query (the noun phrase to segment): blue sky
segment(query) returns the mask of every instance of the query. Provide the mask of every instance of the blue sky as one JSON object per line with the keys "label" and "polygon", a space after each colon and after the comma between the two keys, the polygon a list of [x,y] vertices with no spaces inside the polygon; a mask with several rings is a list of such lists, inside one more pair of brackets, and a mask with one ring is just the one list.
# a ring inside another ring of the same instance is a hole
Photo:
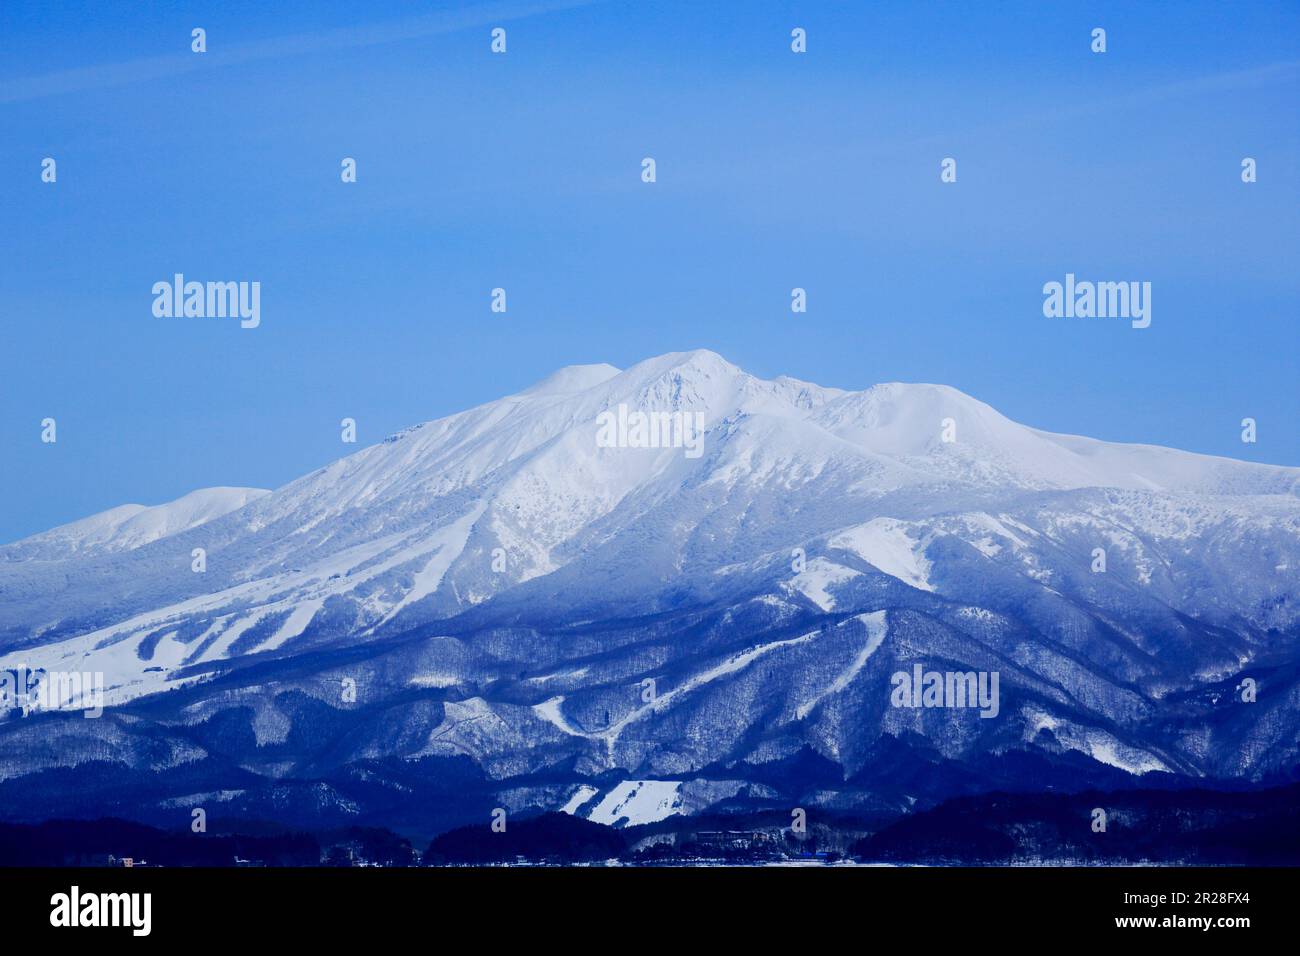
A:
{"label": "blue sky", "polygon": [[[211,484],[275,487],[341,455],[339,419],[356,418],[360,444],[523,387],[565,364],[605,361],[621,366],[668,351],[708,346],[757,375],[787,374],[849,389],[892,380],[946,382],[1035,427],[1300,466],[1300,118],[1300,3],[682,3],[317,3],[302,11],[265,3],[6,3],[0,6],[0,449],[0,540],[9,540],[125,502],[158,503]],[[1041,287],[1070,271],[1082,278],[1151,281],[1153,326],[1133,331],[1125,321],[1044,319]],[[261,281],[263,324],[153,317],[151,286],[178,271],[193,279]],[[790,314],[791,287],[808,289],[808,314]],[[508,54],[491,55],[489,30],[507,28]],[[40,443],[40,419],[58,419],[58,444]],[[958,183],[939,183],[939,161],[957,158]],[[358,183],[338,181],[343,156],[358,159]],[[489,291],[507,288],[508,314],[489,312]],[[789,52],[793,26],[808,30],[808,54]],[[641,157],[657,158],[658,183],[640,182]],[[1259,421],[1259,443],[1242,445],[1239,422]],[[42,157],[58,159],[58,183],[40,182]],[[1258,160],[1259,182],[1239,181],[1243,156]],[[194,26],[207,29],[208,53],[188,51]],[[1089,52],[1094,26],[1107,29],[1108,53]]]}

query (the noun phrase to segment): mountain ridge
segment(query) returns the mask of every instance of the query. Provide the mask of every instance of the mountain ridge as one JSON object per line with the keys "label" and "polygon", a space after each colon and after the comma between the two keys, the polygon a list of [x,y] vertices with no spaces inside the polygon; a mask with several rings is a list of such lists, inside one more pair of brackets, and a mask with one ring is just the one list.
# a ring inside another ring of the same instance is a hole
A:
{"label": "mountain ridge", "polygon": [[[891,436],[899,431],[899,423],[888,419],[897,409],[899,396],[946,396],[955,408],[974,413],[975,420],[991,417],[999,428],[1009,425],[1082,458],[1112,457],[1125,451],[1151,456],[1151,461],[1174,455],[1180,462],[1239,469],[1257,476],[1248,491],[1217,487],[1211,492],[1224,494],[1285,493],[1300,480],[1300,468],[1245,461],[1146,443],[1113,442],[1080,435],[1053,432],[1016,423],[997,412],[992,407],[951,386],[928,383],[883,382],[855,391],[824,387],[782,375],[768,381],[755,378],[708,349],[664,354],[621,370],[605,363],[564,366],[523,390],[451,415],[415,424],[274,490],[212,487],[196,490],[160,506],[121,505],[0,546],[0,555],[19,546],[35,544],[66,530],[71,538],[81,525],[101,522],[112,532],[142,513],[174,509],[196,498],[242,494],[238,503],[202,518],[204,522],[293,485],[343,462],[464,417],[500,410],[503,403],[517,404],[520,398],[547,398],[559,401],[600,388],[621,377],[649,368],[655,381],[671,373],[678,382],[691,380],[691,376],[681,376],[682,368],[706,378],[739,377],[751,397],[795,392],[791,405],[808,410],[830,406],[821,423],[831,435],[855,434],[853,428],[836,428],[847,420],[855,425],[866,419],[859,431]],[[929,436],[924,445],[899,448],[895,441],[889,452],[906,459],[931,447],[939,426],[911,421],[904,423],[911,434]],[[656,406],[655,398],[675,409],[681,396],[654,396],[641,375],[639,397],[620,392],[605,398],[600,411],[621,399],[640,397],[647,408]],[[1136,487],[1170,490],[1138,474]],[[1128,487],[1112,479],[1073,487]],[[167,530],[158,538],[197,526],[197,521]],[[863,406],[853,415],[854,408],[835,404],[846,400]],[[944,407],[931,401],[928,411],[939,412]],[[879,447],[862,446],[869,452],[881,452]],[[133,540],[132,547],[155,539]]]}
{"label": "mountain ridge", "polygon": [[[759,380],[708,351],[660,355],[621,371],[606,365],[566,367],[524,391],[402,431],[221,514],[124,550],[92,550],[53,560],[18,560],[0,547],[0,665],[103,673],[106,718],[78,723],[66,712],[0,721],[0,781],[105,757],[140,773],[232,762],[258,783],[250,814],[281,781],[355,774],[360,762],[470,759],[500,801],[593,814],[613,826],[625,804],[637,820],[740,800],[902,807],[983,786],[978,768],[994,758],[1038,768],[1021,782],[1067,774],[1097,786],[1150,775],[1268,782],[1299,771],[1300,499],[1289,492],[1300,471],[1144,446],[1115,445],[1023,427],[953,388],[889,383],[854,393],[790,379]],[[889,674],[916,666],[1002,674],[998,717],[890,707]],[[693,460],[679,447],[601,447],[596,417],[622,404],[633,411],[704,413],[703,453]],[[809,751],[839,782],[774,781],[767,769]],[[902,755],[938,775],[886,776]],[[1234,703],[1246,677],[1263,687],[1258,703]],[[63,749],[52,751],[39,728],[59,726]],[[192,549],[206,550],[206,572],[191,571]],[[346,702],[338,691],[350,679],[361,696]],[[358,798],[331,795],[331,815]]]}

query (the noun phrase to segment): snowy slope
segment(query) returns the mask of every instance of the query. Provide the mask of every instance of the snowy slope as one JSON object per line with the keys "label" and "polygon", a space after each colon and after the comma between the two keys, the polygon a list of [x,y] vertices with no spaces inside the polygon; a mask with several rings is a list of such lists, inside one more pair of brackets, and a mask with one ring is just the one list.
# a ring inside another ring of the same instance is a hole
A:
{"label": "snowy slope", "polygon": [[[605,364],[565,368],[525,391],[402,432],[272,491],[212,489],[151,510],[130,505],[0,549],[0,666],[103,671],[109,705],[147,705],[173,690],[189,703],[177,722],[252,706],[258,735],[295,724],[277,697],[286,687],[335,707],[332,654],[379,659],[366,692],[398,701],[380,724],[355,729],[346,749],[278,757],[274,767],[386,756],[468,755],[500,779],[561,763],[629,782],[599,785],[601,819],[652,819],[678,809],[663,784],[716,761],[776,759],[807,746],[853,773],[870,766],[875,741],[915,733],[954,761],[1012,747],[1088,755],[1109,767],[1262,775],[1294,758],[1296,723],[1285,684],[1300,631],[1300,471],[1137,445],[1118,445],[1024,427],[950,387],[891,383],[852,393],[789,379],[759,380],[707,350],[658,356],[621,371]],[[881,703],[889,669],[935,658],[1005,673],[1005,721],[954,727],[933,714],[892,711]],[[706,433],[698,459],[677,448],[600,447],[596,417],[616,409],[700,413]],[[1253,668],[1275,668],[1283,687],[1258,711],[1224,713],[1222,687]],[[244,693],[227,687],[252,665],[276,676]],[[207,573],[190,573],[190,550],[208,551]],[[1095,549],[1106,551],[1106,572],[1093,571]],[[644,679],[656,681],[655,699],[642,699]]]}
{"label": "snowy slope", "polygon": [[133,504],[123,505],[24,539],[0,548],[0,560],[53,560],[132,550],[154,541],[188,530],[235,511],[269,494],[266,489],[215,487],[197,490],[171,502],[155,506]]}
{"label": "snowy slope", "polygon": [[[926,530],[904,534],[899,523],[953,510],[984,510],[988,498],[1099,487],[1137,493],[1119,524],[1143,526],[1149,535],[1181,539],[1190,520],[1207,530],[1241,515],[1275,512],[1283,533],[1294,527],[1296,497],[1288,494],[1300,471],[1142,446],[1115,445],[1043,432],[1015,424],[974,399],[944,386],[889,384],[850,394],[784,378],[760,381],[708,351],[662,355],[621,372],[608,365],[573,366],[516,395],[402,432],[270,493],[244,489],[209,489],[156,508],[127,506],[0,549],[9,562],[131,553],[136,560],[97,567],[107,588],[120,576],[134,597],[117,604],[118,624],[105,595],[51,574],[63,587],[42,594],[44,580],[8,573],[20,598],[0,613],[0,635],[51,635],[92,617],[94,645],[201,615],[213,621],[233,613],[229,626],[347,597],[357,633],[463,610],[542,578],[572,600],[573,576],[556,573],[599,548],[612,598],[631,589],[642,595],[694,566],[707,571],[836,532],[826,546],[856,552],[866,563],[915,587],[929,588]],[[640,410],[699,412],[705,424],[704,455],[692,461],[679,449],[597,447],[596,416],[621,405]],[[202,577],[175,574],[193,545],[209,550],[211,571]],[[856,572],[822,562],[803,581],[824,607],[817,575],[839,582]],[[282,629],[240,651],[279,648],[294,636]],[[954,425],[956,442],[942,441],[944,422]]]}

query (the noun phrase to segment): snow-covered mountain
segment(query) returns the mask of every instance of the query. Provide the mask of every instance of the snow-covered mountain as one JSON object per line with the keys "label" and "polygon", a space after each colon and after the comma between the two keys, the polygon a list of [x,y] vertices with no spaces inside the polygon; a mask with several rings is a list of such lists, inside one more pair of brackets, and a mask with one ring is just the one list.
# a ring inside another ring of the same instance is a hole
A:
{"label": "snow-covered mountain", "polygon": [[46,561],[126,551],[193,528],[237,510],[270,492],[264,489],[216,487],[194,491],[171,502],[155,506],[132,504],[123,505],[21,540],[5,548],[5,559],[11,561],[38,560]]}
{"label": "snow-covered mountain", "polygon": [[[940,766],[965,789],[996,785],[1024,769],[1083,780],[1151,773],[1263,780],[1295,772],[1300,708],[1300,470],[1042,432],[1013,421],[948,386],[888,383],[852,393],[789,379],[759,380],[707,351],[663,355],[622,371],[607,365],[568,367],[521,393],[406,430],[271,492],[214,488],[150,510],[131,505],[0,548],[0,667],[103,672],[110,711],[81,724],[62,713],[0,721],[0,779],[98,759],[157,774],[204,767],[238,767],[240,801],[287,781],[330,780],[329,813],[366,804],[339,781],[374,761],[469,758],[493,801],[581,812],[603,822],[695,811],[733,801],[800,800],[830,806],[913,801],[930,786],[905,769]],[[1001,673],[1001,712],[990,721],[971,711],[890,707],[890,675],[914,665]],[[667,447],[639,447],[635,416],[661,412]],[[672,440],[697,419],[704,427],[697,455]],[[1244,704],[1235,689],[1248,676],[1260,684],[1258,701]],[[622,448],[602,439],[602,422],[622,420]],[[205,549],[206,572],[192,572],[192,549]]]}

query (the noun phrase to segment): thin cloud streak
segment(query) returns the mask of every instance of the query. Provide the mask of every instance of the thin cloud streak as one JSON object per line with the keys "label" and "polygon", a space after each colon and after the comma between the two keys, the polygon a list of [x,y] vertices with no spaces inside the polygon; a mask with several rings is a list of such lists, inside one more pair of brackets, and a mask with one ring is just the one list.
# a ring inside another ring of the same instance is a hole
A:
{"label": "thin cloud streak", "polygon": [[203,70],[210,70],[258,61],[394,43],[588,6],[603,0],[540,0],[529,3],[489,3],[465,11],[445,12],[375,24],[338,28],[322,32],[276,37],[201,54],[186,52],[61,71],[42,75],[0,81],[0,103],[13,103],[89,90],[140,83]]}

